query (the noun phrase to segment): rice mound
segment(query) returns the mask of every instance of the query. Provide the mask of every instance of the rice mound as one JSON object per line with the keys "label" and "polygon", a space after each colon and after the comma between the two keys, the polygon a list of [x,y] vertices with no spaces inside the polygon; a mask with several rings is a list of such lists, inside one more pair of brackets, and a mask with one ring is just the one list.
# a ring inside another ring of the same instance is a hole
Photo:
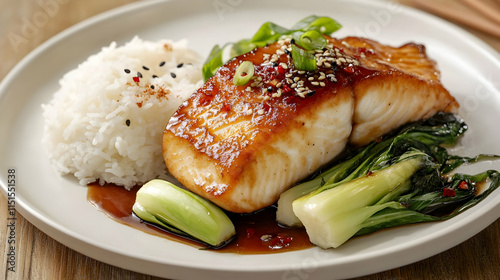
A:
{"label": "rice mound", "polygon": [[183,40],[176,42],[165,40],[157,42],[145,41],[135,36],[131,41],[120,47],[114,42],[86,60],[75,69],[67,73],[60,81],[60,88],[49,103],[42,105],[45,124],[42,142],[47,147],[51,163],[60,174],[73,174],[83,186],[93,182],[117,184],[129,189],[135,185],[144,183],[152,179],[164,177],[167,173],[162,154],[162,134],[168,120],[182,103],[186,99],[202,85],[201,56],[186,47],[187,43]]}

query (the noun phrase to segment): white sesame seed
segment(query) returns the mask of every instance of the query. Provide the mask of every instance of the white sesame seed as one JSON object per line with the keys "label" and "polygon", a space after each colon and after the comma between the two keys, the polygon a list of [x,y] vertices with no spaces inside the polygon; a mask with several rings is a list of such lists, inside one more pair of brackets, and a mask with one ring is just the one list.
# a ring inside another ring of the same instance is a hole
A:
{"label": "white sesame seed", "polygon": [[260,115],[263,115],[264,114],[264,110],[263,109],[259,109],[257,113]]}
{"label": "white sesame seed", "polygon": [[292,80],[296,82],[300,80],[300,78],[298,77],[296,77]]}
{"label": "white sesame seed", "polygon": [[280,82],[276,84],[276,87],[279,88],[282,86],[282,83]]}
{"label": "white sesame seed", "polygon": [[323,82],[321,82],[319,83],[321,87],[324,87],[326,84]]}
{"label": "white sesame seed", "polygon": [[315,81],[310,83],[313,85],[318,86],[319,84],[320,83]]}
{"label": "white sesame seed", "polygon": [[249,109],[246,111],[247,115],[249,115],[253,114],[253,109],[249,108],[251,109]]}
{"label": "white sesame seed", "polygon": [[305,74],[306,72],[302,70],[298,71],[299,74]]}
{"label": "white sesame seed", "polygon": [[297,86],[296,82],[295,84],[294,82],[293,85],[292,83],[290,87],[292,88],[296,88]]}
{"label": "white sesame seed", "polygon": [[310,76],[312,77],[308,77],[309,82],[310,81],[313,81],[314,79],[314,77]]}
{"label": "white sesame seed", "polygon": [[329,62],[325,62],[324,65],[325,67],[330,68],[331,68],[331,64]]}
{"label": "white sesame seed", "polygon": [[288,70],[288,67],[286,63],[283,62],[279,64],[282,68],[286,70],[287,68]]}

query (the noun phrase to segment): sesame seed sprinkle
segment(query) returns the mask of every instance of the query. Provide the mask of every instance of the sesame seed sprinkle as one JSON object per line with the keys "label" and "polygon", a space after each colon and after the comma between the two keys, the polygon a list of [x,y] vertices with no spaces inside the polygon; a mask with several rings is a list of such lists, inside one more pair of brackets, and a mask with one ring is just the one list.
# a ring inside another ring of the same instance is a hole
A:
{"label": "sesame seed sprinkle", "polygon": [[176,74],[172,72],[171,71],[170,75],[172,78],[176,78]]}
{"label": "sesame seed sprinkle", "polygon": [[124,72],[128,74],[131,72],[129,69],[124,69]]}
{"label": "sesame seed sprinkle", "polygon": [[143,69],[147,71],[150,70],[147,66],[142,66]]}
{"label": "sesame seed sprinkle", "polygon": [[164,66],[166,62],[164,61],[160,62],[159,65],[160,67]]}
{"label": "sesame seed sprinkle", "polygon": [[137,72],[137,77],[142,78],[143,77],[141,73],[142,72]]}

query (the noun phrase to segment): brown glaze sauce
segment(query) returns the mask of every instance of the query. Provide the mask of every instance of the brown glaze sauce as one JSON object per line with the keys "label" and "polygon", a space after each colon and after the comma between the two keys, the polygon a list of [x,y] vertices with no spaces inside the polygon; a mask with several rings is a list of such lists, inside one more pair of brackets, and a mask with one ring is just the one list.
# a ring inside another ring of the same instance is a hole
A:
{"label": "brown glaze sauce", "polygon": [[[236,236],[229,244],[222,248],[216,250],[217,252],[247,254],[259,254],[274,253],[306,249],[314,246],[309,240],[307,234],[303,228],[285,228],[280,226],[275,220],[275,209],[272,207],[268,207],[256,213],[243,215],[237,214],[229,214],[236,228]],[[183,238],[143,222],[132,213],[132,207],[135,201],[136,194],[140,187],[138,186],[128,191],[122,187],[110,184],[102,186],[98,184],[88,184],[87,200],[100,211],[104,213],[113,220],[150,234],[195,247],[201,249],[206,247],[202,244]]]}

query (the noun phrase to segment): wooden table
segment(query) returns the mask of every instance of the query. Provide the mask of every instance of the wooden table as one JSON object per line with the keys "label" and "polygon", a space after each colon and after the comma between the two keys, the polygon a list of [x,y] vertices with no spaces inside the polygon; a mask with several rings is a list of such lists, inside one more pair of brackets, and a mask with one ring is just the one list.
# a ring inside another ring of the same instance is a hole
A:
{"label": "wooden table", "polygon": [[[0,248],[0,278],[13,279],[160,279],[155,277],[137,273],[112,266],[87,257],[59,243],[36,228],[19,215],[16,226],[17,262],[17,272],[9,272],[6,265],[8,232],[7,223],[7,201],[3,195],[0,198],[0,242],[6,242]],[[43,42],[64,29],[96,14],[137,0],[85,0],[9,1],[1,0],[0,7],[0,79],[3,79],[10,69],[28,53]],[[451,249],[422,261],[392,270],[363,277],[358,279],[499,279],[500,273],[499,241],[500,237],[500,220],[498,220],[475,236]],[[12,32],[19,34],[26,20],[37,20],[37,26],[24,38],[13,40]],[[500,39],[469,29],[472,32],[500,51]],[[455,5],[453,0],[449,4]],[[45,20],[41,13],[45,13]]]}

